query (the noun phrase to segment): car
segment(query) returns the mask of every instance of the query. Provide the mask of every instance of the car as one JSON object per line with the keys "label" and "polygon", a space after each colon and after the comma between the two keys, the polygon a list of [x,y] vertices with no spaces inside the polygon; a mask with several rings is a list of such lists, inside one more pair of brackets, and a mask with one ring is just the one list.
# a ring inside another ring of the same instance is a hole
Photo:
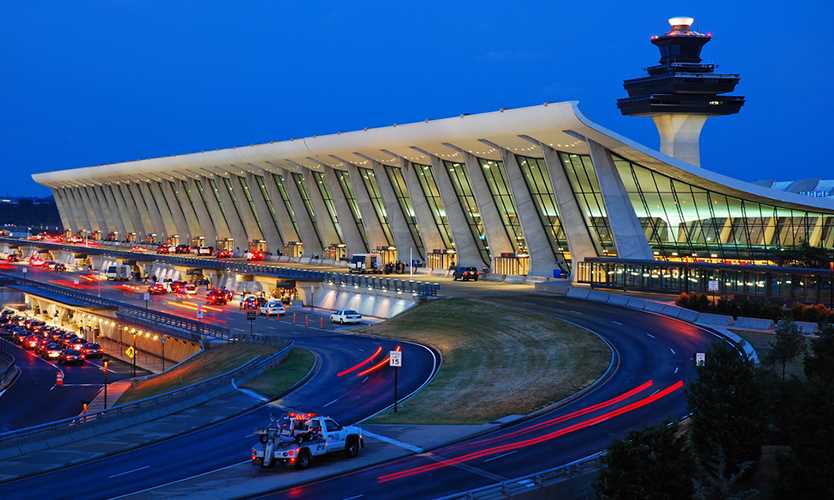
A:
{"label": "car", "polygon": [[84,364],[85,360],[85,357],[83,353],[75,349],[65,349],[59,359],[62,364]]}
{"label": "car", "polygon": [[173,253],[173,252],[175,248],[173,245],[167,244],[162,244],[157,247],[156,253],[157,251],[157,254],[168,254]]}
{"label": "car", "polygon": [[6,259],[8,263],[15,263],[20,261],[19,256],[16,254],[9,254]]}
{"label": "car", "polygon": [[89,343],[84,344],[83,352],[87,359],[92,358],[102,358],[103,354],[100,344],[96,343],[91,343],[87,342]]}
{"label": "car", "polygon": [[245,256],[247,261],[260,261],[264,260],[265,254],[262,250],[249,250]]}
{"label": "car", "polygon": [[177,254],[187,254],[191,253],[191,246],[187,244],[180,244],[175,247],[174,252]]}
{"label": "car", "polygon": [[204,246],[202,247],[197,247],[195,252],[194,250],[193,250],[197,255],[202,256],[210,256],[214,254],[214,248],[210,246]]}
{"label": "car", "polygon": [[76,350],[83,353],[83,350],[85,346],[86,342],[82,337],[76,337],[68,342],[66,348]]}
{"label": "car", "polygon": [[221,259],[228,258],[232,258],[233,254],[231,250],[218,250],[216,253],[216,258]]}
{"label": "car", "polygon": [[478,281],[480,274],[478,270],[474,267],[459,266],[455,268],[453,275],[453,280],[456,281],[460,280],[463,281],[467,281],[471,280]]}
{"label": "car", "polygon": [[23,345],[25,349],[30,350],[36,350],[39,344],[40,338],[38,335],[30,335],[25,338]]}
{"label": "car", "polygon": [[147,252],[147,249],[143,247],[136,245],[135,245],[130,248],[131,253],[132,252],[143,252],[141,253]]}
{"label": "car", "polygon": [[47,261],[37,255],[32,255],[29,259],[29,265],[33,267],[46,267],[47,265]]}
{"label": "car", "polygon": [[250,295],[243,298],[243,309],[248,311],[249,310],[258,311],[261,305],[259,298],[254,296]]}
{"label": "car", "polygon": [[49,270],[57,272],[65,272],[66,268],[65,264],[59,262],[49,261],[48,266]]}
{"label": "car", "polygon": [[28,336],[28,332],[24,329],[20,327],[14,327],[11,331],[10,338],[15,344],[22,345]]}
{"label": "car", "polygon": [[280,300],[274,299],[270,299],[264,304],[260,306],[259,311],[261,315],[272,316],[281,316],[286,314],[286,310],[283,304]]}
{"label": "car", "polygon": [[197,293],[197,287],[195,284],[191,283],[187,283],[183,288],[182,292],[180,293],[184,293],[187,295],[196,295]]}
{"label": "car", "polygon": [[164,295],[168,293],[168,288],[164,283],[157,282],[149,286],[148,291],[151,295]]}
{"label": "car", "polygon": [[168,286],[171,292],[176,294],[185,293],[185,288],[187,284],[185,281],[173,281],[168,284]]}
{"label": "car", "polygon": [[229,298],[225,291],[220,289],[213,289],[208,292],[207,297],[207,303],[214,305],[223,305],[228,304]]}
{"label": "car", "polygon": [[330,320],[332,323],[345,324],[355,324],[360,323],[362,319],[362,315],[354,310],[348,310],[338,310],[330,315]]}
{"label": "car", "polygon": [[46,359],[53,361],[57,361],[63,353],[63,348],[59,344],[54,342],[49,342],[44,350],[43,355]]}

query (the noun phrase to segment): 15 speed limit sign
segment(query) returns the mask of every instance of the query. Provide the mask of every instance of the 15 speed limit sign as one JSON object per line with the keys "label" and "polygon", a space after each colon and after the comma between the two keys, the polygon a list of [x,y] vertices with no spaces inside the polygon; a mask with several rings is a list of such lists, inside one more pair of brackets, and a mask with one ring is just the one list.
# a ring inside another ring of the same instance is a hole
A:
{"label": "15 speed limit sign", "polygon": [[390,361],[388,366],[395,367],[402,367],[402,351],[390,351],[389,354]]}

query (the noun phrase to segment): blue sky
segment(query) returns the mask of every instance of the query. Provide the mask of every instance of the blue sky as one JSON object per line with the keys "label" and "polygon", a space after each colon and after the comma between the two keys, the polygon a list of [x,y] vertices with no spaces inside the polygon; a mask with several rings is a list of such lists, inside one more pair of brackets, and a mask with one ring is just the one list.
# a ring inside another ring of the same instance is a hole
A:
{"label": "blue sky", "polygon": [[744,179],[834,176],[830,161],[834,139],[830,122],[834,106],[834,31],[829,27],[834,9],[831,2],[721,1],[566,2],[562,1],[397,2],[153,0],[48,1],[28,0],[5,4],[0,29],[0,162],[5,179],[0,194],[47,194],[28,177],[37,172],[218,148],[565,100],[579,100],[582,111],[594,121],[654,148],[658,138],[650,120],[620,116],[614,102],[623,95],[622,79],[638,76],[659,57],[648,36],[666,31],[668,17],[687,14],[696,18],[695,29],[715,35],[703,53],[707,61],[720,63],[720,71],[742,73],[738,93],[748,97],[740,115],[710,120],[702,137],[703,164],[707,168]]}

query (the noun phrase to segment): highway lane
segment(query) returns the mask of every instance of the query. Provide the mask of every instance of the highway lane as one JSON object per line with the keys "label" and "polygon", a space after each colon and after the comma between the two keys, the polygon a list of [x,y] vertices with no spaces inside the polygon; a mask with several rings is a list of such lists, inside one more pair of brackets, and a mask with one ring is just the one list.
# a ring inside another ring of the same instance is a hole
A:
{"label": "highway lane", "polygon": [[[101,387],[103,376],[99,360],[91,360],[80,366],[74,365],[68,366],[51,363],[34,353],[4,339],[0,339],[3,349],[13,355],[21,372],[16,382],[0,398],[0,432],[30,426],[77,415],[82,411],[82,402],[91,402]],[[116,361],[111,366],[109,380],[114,381],[127,377],[126,365],[121,366]],[[64,385],[56,386],[56,375],[60,370],[64,375]]]}
{"label": "highway lane", "polygon": [[[538,297],[527,300],[528,307],[549,309],[557,317],[566,319],[597,332],[613,346],[619,357],[615,372],[609,381],[598,387],[581,399],[522,423],[433,451],[263,496],[271,498],[346,498],[356,496],[367,498],[431,498],[490,484],[571,462],[607,448],[613,440],[632,430],[681,418],[688,413],[684,387],[695,378],[694,353],[706,351],[716,339],[711,334],[692,325],[665,317],[581,301]],[[676,384],[683,381],[683,389]]]}
{"label": "highway lane", "polygon": [[[435,354],[422,346],[353,335],[296,328],[273,321],[264,324],[264,333],[294,338],[297,346],[308,348],[317,354],[320,362],[313,378],[291,394],[277,402],[193,432],[97,461],[70,467],[35,477],[0,484],[0,497],[10,497],[21,490],[34,497],[64,498],[69,497],[100,498],[130,493],[248,460],[251,447],[255,440],[251,433],[267,421],[270,415],[280,416],[285,409],[308,411],[330,415],[342,423],[349,424],[366,417],[391,404],[391,374],[387,367],[361,376],[359,370],[339,377],[339,373],[365,360],[380,347],[381,353],[374,359],[379,362],[386,353],[400,344],[409,363],[400,373],[399,380],[402,395],[416,391],[433,373],[436,363]],[[232,328],[245,321],[238,312],[229,319]]]}

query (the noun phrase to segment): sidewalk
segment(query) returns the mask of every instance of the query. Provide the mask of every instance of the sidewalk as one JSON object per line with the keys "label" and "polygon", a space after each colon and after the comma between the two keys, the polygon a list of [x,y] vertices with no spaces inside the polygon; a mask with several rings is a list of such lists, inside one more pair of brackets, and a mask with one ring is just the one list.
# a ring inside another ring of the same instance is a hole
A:
{"label": "sidewalk", "polygon": [[102,387],[90,404],[88,409],[88,413],[97,413],[113,406],[125,391],[129,389],[132,383],[130,379],[124,379],[108,384],[107,399],[107,408],[104,404],[104,388]]}

